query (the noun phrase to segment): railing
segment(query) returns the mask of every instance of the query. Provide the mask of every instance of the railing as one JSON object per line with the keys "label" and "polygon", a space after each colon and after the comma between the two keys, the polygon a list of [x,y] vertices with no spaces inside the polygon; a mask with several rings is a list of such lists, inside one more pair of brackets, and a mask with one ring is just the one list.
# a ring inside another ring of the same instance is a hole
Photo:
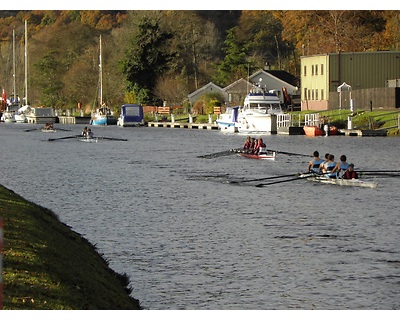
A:
{"label": "railing", "polygon": [[277,117],[277,126],[278,128],[285,127],[301,127],[305,125],[304,115],[291,113],[292,114],[278,114]]}

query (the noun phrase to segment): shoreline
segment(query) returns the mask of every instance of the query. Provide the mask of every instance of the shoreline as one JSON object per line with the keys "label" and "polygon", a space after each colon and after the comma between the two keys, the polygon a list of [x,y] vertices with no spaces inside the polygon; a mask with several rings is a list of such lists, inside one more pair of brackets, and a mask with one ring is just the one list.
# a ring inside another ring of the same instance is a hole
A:
{"label": "shoreline", "polygon": [[129,284],[129,277],[125,274],[118,274],[108,266],[107,262],[93,244],[59,220],[58,216],[50,210],[27,200],[0,184],[0,216],[3,220],[4,243],[3,250],[3,310],[142,310],[138,300],[130,296],[132,289]]}

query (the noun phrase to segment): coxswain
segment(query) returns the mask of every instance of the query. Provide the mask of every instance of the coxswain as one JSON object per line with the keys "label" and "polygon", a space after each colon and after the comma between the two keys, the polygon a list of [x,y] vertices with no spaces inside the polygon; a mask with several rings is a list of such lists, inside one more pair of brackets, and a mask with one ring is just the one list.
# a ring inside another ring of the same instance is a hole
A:
{"label": "coxswain", "polygon": [[358,175],[356,171],[354,171],[354,164],[350,163],[352,164],[349,164],[348,168],[344,173],[342,177],[342,179],[358,179]]}
{"label": "coxswain", "polygon": [[318,173],[319,171],[320,166],[323,162],[323,160],[319,158],[319,153],[318,151],[314,151],[313,155],[313,159],[309,162],[307,169],[308,172]]}

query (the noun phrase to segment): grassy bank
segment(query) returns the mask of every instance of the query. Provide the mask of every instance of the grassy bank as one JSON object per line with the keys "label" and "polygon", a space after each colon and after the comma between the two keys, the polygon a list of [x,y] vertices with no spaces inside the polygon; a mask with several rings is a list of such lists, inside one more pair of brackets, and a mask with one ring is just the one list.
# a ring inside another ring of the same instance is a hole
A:
{"label": "grassy bank", "polygon": [[3,220],[4,230],[3,275],[3,310],[85,310],[89,309],[124,310],[140,309],[139,301],[129,296],[130,291],[127,277],[116,273],[108,267],[107,263],[97,251],[89,242],[60,221],[52,211],[25,200],[12,191],[0,185],[0,216]]}

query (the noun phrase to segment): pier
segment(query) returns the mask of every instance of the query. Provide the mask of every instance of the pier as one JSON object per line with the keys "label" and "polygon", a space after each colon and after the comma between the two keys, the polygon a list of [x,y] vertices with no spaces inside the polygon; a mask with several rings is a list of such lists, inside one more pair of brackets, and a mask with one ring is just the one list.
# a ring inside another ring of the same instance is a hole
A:
{"label": "pier", "polygon": [[350,129],[339,129],[339,133],[342,135],[349,136],[371,137],[383,136],[387,136],[387,130],[370,130]]}
{"label": "pier", "polygon": [[195,123],[175,122],[148,122],[148,127],[177,128],[196,129],[217,130],[218,130],[218,126],[217,124],[209,123]]}

